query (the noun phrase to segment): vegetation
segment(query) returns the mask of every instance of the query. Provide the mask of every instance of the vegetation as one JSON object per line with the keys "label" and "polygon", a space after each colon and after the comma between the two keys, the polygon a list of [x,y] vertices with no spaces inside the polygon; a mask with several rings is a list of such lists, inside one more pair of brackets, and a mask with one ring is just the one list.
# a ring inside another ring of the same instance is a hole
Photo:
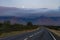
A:
{"label": "vegetation", "polygon": [[[32,30],[38,28],[39,25],[33,25],[32,22],[28,22],[26,25],[20,24],[14,23],[16,24],[11,24],[10,21],[5,21],[4,23],[0,23],[0,37],[2,33],[3,35],[2,36],[14,35],[20,33],[23,31]],[[60,30],[60,26],[52,26],[48,25],[50,26],[44,25],[40,25],[40,27],[43,27],[41,26],[46,27],[51,29]],[[21,32],[19,32],[20,30]]]}
{"label": "vegetation", "polygon": [[17,23],[12,25],[10,22],[11,21],[5,21],[4,23],[0,23],[0,34],[9,32],[16,31],[20,31],[27,30],[36,29],[38,27],[36,26],[35,26],[31,23],[33,22],[28,22],[27,25],[17,24]]}
{"label": "vegetation", "polygon": [[60,30],[60,26],[55,26],[51,25],[47,26],[46,25],[44,26],[51,29]]}

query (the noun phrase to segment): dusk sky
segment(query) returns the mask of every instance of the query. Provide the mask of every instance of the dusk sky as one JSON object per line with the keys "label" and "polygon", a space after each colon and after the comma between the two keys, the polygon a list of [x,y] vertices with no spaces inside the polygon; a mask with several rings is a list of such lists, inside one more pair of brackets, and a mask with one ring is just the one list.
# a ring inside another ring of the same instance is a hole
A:
{"label": "dusk sky", "polygon": [[52,9],[57,8],[60,6],[60,0],[0,0],[0,6],[12,7],[23,8],[48,8]]}

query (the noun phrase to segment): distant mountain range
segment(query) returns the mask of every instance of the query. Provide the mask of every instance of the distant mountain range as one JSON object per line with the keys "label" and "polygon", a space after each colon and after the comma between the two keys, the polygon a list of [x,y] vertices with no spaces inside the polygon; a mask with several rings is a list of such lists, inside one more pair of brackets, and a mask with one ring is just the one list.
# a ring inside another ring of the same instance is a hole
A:
{"label": "distant mountain range", "polygon": [[24,9],[20,8],[19,10],[19,8],[9,7],[4,7],[0,6],[0,22],[5,22],[3,21],[10,20],[12,24],[13,23],[18,23],[25,24],[30,21],[34,24],[45,25],[60,25],[60,9],[51,9],[45,8],[33,9]]}

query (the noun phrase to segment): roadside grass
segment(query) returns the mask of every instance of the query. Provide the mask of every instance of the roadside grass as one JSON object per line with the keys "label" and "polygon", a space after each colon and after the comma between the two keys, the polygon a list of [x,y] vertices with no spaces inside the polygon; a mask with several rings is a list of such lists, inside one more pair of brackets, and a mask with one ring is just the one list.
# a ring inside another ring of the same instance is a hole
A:
{"label": "roadside grass", "polygon": [[27,22],[26,25],[15,23],[16,24],[11,24],[9,20],[8,21],[4,21],[4,23],[0,23],[0,38],[11,37],[9,36],[19,35],[23,33],[35,31],[38,27],[38,25],[33,25],[32,22]]}
{"label": "roadside grass", "polygon": [[12,36],[14,35],[24,33],[20,31],[11,31],[13,32],[3,33],[0,35],[0,38]]}
{"label": "roadside grass", "polygon": [[49,30],[59,36],[60,36],[60,30],[50,29]]}
{"label": "roadside grass", "polygon": [[0,37],[1,38],[9,37],[12,36],[25,33],[27,32],[31,32],[37,30],[39,28],[35,29],[27,30],[19,31],[15,31],[4,33],[1,34]]}

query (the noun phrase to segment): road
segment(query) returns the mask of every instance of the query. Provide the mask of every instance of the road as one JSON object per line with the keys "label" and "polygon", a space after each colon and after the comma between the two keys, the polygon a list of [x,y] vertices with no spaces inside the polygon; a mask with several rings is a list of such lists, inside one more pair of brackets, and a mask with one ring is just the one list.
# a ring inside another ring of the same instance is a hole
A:
{"label": "road", "polygon": [[[10,37],[8,37],[1,39],[0,40],[57,40],[58,37],[55,38],[55,37],[51,32],[46,29],[42,28],[43,29],[39,29],[37,30],[32,32],[28,32],[26,33],[20,34]],[[59,38],[58,40],[60,40]]]}

